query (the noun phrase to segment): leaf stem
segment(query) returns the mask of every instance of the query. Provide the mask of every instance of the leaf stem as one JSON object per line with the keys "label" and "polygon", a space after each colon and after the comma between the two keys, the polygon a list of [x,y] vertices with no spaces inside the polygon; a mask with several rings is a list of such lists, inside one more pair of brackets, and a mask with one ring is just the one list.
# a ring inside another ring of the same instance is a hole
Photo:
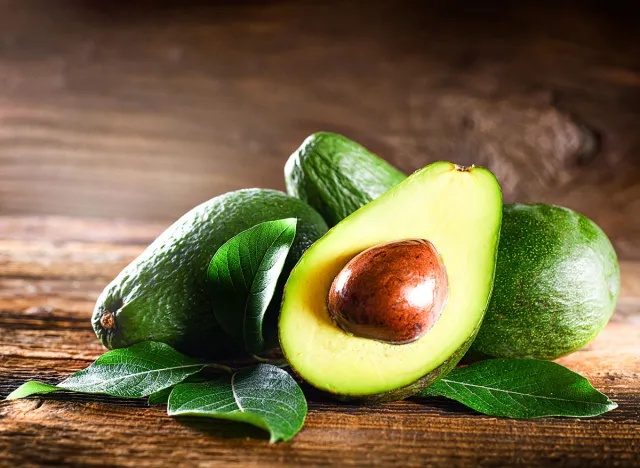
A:
{"label": "leaf stem", "polygon": [[264,363],[270,364],[280,368],[288,367],[289,365],[285,358],[278,359],[274,359],[264,358],[257,355],[252,355],[252,358],[259,362]]}
{"label": "leaf stem", "polygon": [[205,366],[203,367],[218,370],[229,373],[233,373],[238,370],[228,366],[216,363],[208,363],[203,365]]}
{"label": "leaf stem", "polygon": [[[243,370],[248,369],[255,366],[255,364],[237,367],[233,367],[217,363],[206,363],[203,367],[224,372],[232,374],[239,371]],[[284,359],[268,359],[253,355],[252,358],[261,363],[269,364],[279,368],[284,368],[289,366],[288,362]]]}

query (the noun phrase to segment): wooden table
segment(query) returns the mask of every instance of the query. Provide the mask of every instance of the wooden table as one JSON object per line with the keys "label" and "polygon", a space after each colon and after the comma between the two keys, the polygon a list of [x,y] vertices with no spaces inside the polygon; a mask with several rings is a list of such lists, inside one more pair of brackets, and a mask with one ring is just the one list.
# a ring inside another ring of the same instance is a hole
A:
{"label": "wooden table", "polygon": [[[0,466],[65,465],[102,466],[234,466],[387,465],[410,466],[493,466],[538,464],[564,466],[637,466],[640,462],[640,262],[622,261],[622,292],[617,313],[600,337],[585,349],[559,361],[586,376],[599,389],[618,402],[619,408],[602,416],[589,419],[546,418],[538,420],[513,420],[478,415],[458,404],[435,400],[426,404],[410,401],[362,407],[312,401],[303,431],[292,442],[270,445],[260,431],[236,424],[202,419],[170,419],[161,407],[148,407],[144,401],[74,395],[61,395],[0,403]],[[0,397],[5,397],[14,387],[34,378],[51,384],[86,366],[104,351],[92,332],[89,319],[95,299],[110,279],[145,247],[165,227],[161,224],[76,219],[60,217],[0,217]]]}

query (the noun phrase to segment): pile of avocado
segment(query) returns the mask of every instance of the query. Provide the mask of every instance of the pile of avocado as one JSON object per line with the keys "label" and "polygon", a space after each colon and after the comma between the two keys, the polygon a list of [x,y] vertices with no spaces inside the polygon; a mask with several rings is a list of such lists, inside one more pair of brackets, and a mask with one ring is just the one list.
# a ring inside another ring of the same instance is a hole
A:
{"label": "pile of avocado", "polygon": [[[261,222],[285,218],[298,218],[297,233],[265,320],[266,335],[271,337],[272,346],[281,350],[293,371],[310,384],[337,397],[371,401],[388,401],[409,397],[444,376],[462,359],[505,358],[555,359],[580,349],[595,338],[605,326],[614,311],[619,291],[619,269],[615,252],[605,233],[591,220],[567,208],[541,204],[502,204],[501,189],[490,170],[441,162],[431,164],[408,177],[352,140],[333,133],[317,133],[306,139],[285,165],[286,194],[275,190],[247,189],[220,195],[196,207],[173,224],[109,284],[97,301],[92,321],[95,332],[105,346],[111,349],[129,346],[140,341],[162,341],[185,353],[209,359],[236,356],[243,351],[219,327],[212,311],[216,300],[205,275],[210,261],[219,247],[236,235]],[[345,331],[329,316],[327,298],[334,279],[355,256],[372,247],[403,239],[424,239],[436,247],[448,279],[446,300],[435,324],[414,342],[397,344],[354,335]]]}

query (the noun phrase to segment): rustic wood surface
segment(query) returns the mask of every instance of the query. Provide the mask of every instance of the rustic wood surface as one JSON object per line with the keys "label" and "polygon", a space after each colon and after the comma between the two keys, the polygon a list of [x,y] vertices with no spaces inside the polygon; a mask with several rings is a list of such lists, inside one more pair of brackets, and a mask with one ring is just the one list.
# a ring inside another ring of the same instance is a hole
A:
{"label": "rustic wood surface", "polygon": [[[551,465],[564,466],[637,466],[640,460],[640,262],[622,261],[622,295],[614,318],[597,340],[583,350],[559,361],[586,376],[599,389],[618,402],[619,408],[600,417],[588,419],[545,418],[538,420],[512,420],[478,415],[460,405],[437,400],[422,404],[416,401],[360,407],[313,399],[304,429],[293,441],[270,446],[261,432],[235,424],[204,420],[168,418],[161,407],[147,407],[144,401],[72,395],[46,397],[0,403],[0,466],[67,465],[144,467],[192,465],[295,466],[331,465],[336,466],[426,466],[430,465],[459,466]],[[53,217],[0,217],[0,398],[25,381],[35,379],[54,384],[70,373],[83,368],[104,351],[88,323],[94,302],[104,285],[163,229],[163,223],[119,222]]]}

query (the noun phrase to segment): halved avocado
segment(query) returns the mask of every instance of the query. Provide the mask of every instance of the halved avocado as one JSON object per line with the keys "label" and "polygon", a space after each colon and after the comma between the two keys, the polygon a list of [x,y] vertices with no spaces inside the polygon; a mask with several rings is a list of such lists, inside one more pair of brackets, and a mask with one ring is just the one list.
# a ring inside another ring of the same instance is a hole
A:
{"label": "halved avocado", "polygon": [[[423,168],[389,191],[344,219],[307,250],[294,269],[287,282],[279,320],[279,336],[282,349],[292,368],[306,381],[321,390],[343,398],[353,398],[370,402],[390,401],[408,397],[434,382],[455,366],[471,344],[484,316],[492,290],[501,220],[502,202],[500,187],[493,174],[485,168],[460,166],[447,162],[437,162]],[[330,319],[327,306],[327,296],[334,278],[353,257],[372,246],[402,239],[426,239],[434,245],[444,264],[448,278],[448,299],[439,319],[429,331],[416,341],[406,344],[392,344],[347,334]]]}

